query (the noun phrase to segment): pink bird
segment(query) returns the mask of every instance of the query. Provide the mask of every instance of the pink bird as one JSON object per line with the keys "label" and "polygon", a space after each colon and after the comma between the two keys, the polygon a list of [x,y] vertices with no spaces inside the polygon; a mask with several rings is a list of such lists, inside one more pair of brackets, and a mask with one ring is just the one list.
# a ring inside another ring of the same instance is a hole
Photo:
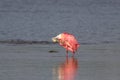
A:
{"label": "pink bird", "polygon": [[71,51],[73,54],[74,55],[80,45],[76,39],[72,34],[65,32],[64,32],[60,34],[55,37],[52,38],[53,42],[57,42],[66,49],[66,53],[68,53],[68,51]]}

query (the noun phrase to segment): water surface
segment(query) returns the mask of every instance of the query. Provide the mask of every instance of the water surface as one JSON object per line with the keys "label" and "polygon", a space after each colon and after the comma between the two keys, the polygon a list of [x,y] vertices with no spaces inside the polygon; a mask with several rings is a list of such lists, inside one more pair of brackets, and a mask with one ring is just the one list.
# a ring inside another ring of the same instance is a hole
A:
{"label": "water surface", "polygon": [[120,41],[120,26],[119,28],[120,22],[120,5],[119,7],[120,0],[49,0],[34,0],[36,1],[30,0],[9,0],[11,1],[5,0],[0,0],[0,40],[17,40],[36,41],[51,41],[51,38],[64,31],[69,32],[75,35],[80,43],[90,43],[88,44],[95,43],[119,43]]}
{"label": "water surface", "polygon": [[[81,45],[81,47],[77,54],[76,54],[73,58],[71,54],[69,54],[69,57],[66,57],[65,51],[63,48],[59,47],[56,45],[0,45],[0,79],[3,80],[47,80],[119,80],[120,78],[120,56],[119,51],[120,53],[119,45],[115,45],[111,44],[113,45]],[[49,50],[55,50],[59,52],[57,52],[49,53]]]}

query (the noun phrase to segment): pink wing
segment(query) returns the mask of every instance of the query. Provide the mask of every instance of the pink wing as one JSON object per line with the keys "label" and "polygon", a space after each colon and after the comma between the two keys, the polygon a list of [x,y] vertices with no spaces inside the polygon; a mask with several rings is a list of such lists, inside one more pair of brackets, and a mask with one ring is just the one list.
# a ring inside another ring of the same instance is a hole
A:
{"label": "pink wing", "polygon": [[63,36],[61,40],[60,46],[61,45],[65,48],[73,52],[73,53],[76,52],[79,46],[79,44],[76,39],[73,35],[65,32],[65,33],[62,34]]}
{"label": "pink wing", "polygon": [[76,39],[73,35],[68,35],[70,36],[66,37],[67,42],[70,48],[72,48],[75,52],[79,46],[79,44]]}

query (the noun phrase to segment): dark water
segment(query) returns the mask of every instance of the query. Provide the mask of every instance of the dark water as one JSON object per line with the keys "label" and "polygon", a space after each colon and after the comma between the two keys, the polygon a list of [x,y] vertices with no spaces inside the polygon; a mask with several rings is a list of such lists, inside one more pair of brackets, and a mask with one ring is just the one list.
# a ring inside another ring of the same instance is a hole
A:
{"label": "dark water", "polygon": [[0,40],[4,41],[5,40],[17,40],[36,41],[51,41],[51,37],[55,36],[60,33],[66,31],[71,33],[75,35],[78,39],[80,43],[119,43],[120,41],[120,0],[0,0]]}
{"label": "dark water", "polygon": [[[56,45],[14,45],[0,45],[0,80],[120,80],[120,56],[119,51],[120,53],[120,49],[119,45],[82,45],[81,49],[77,51],[80,54],[76,54],[73,58],[70,53],[68,58],[65,55],[65,51],[63,48],[59,47]],[[54,53],[49,53],[49,50],[54,50],[52,49],[59,51]]]}

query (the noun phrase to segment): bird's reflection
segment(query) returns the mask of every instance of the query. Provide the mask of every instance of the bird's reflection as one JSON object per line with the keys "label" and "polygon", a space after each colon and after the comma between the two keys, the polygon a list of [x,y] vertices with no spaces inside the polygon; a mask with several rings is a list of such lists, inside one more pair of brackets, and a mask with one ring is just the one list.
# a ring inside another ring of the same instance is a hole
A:
{"label": "bird's reflection", "polygon": [[75,78],[76,73],[78,68],[78,63],[77,59],[73,58],[75,57],[69,57],[71,58],[66,57],[66,60],[58,66],[57,70],[54,70],[58,72],[56,74],[57,80],[74,80]]}

